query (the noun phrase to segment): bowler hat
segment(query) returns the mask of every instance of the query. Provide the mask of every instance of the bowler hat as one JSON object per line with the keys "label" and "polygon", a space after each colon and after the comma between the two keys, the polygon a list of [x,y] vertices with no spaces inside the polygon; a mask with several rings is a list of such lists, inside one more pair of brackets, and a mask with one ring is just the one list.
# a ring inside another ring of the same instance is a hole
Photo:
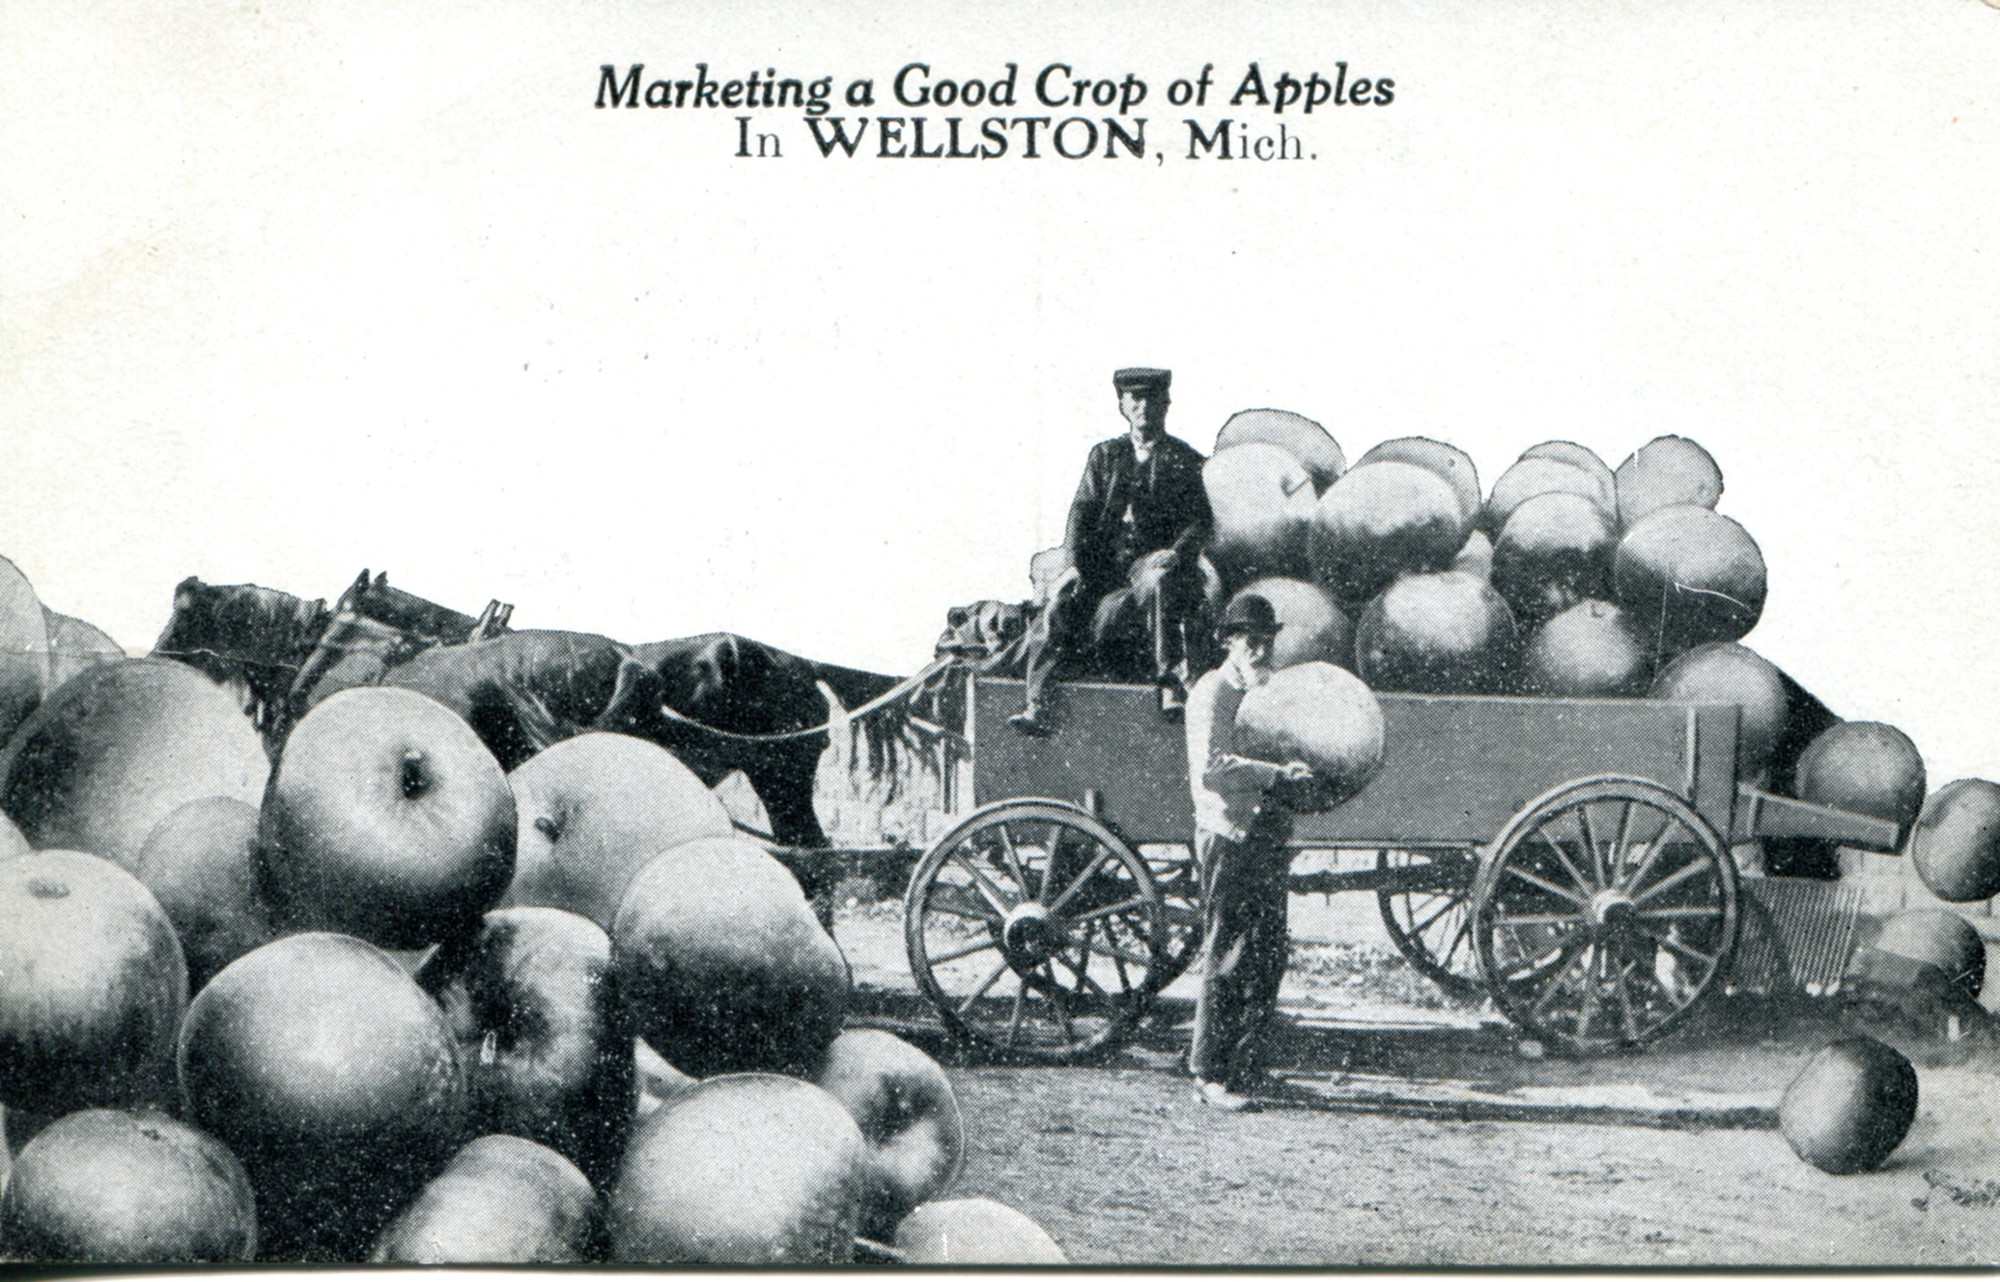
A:
{"label": "bowler hat", "polygon": [[1129,392],[1164,393],[1168,391],[1171,379],[1171,371],[1163,369],[1139,367],[1121,368],[1114,372],[1114,389],[1120,393]]}
{"label": "bowler hat", "polygon": [[1217,629],[1217,635],[1223,638],[1235,633],[1245,633],[1255,636],[1272,637],[1284,626],[1277,619],[1274,608],[1265,597],[1250,592],[1239,596],[1229,604]]}

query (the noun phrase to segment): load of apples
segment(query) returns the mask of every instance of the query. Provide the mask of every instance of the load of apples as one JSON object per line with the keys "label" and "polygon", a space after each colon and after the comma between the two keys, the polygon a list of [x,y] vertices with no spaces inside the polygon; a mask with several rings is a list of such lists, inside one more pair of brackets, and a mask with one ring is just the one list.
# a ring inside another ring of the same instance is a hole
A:
{"label": "load of apples", "polygon": [[633,738],[591,733],[553,746],[506,775],[469,726],[441,705],[410,691],[362,688],[330,697],[297,724],[275,764],[233,695],[194,669],[167,660],[107,658],[37,696],[0,755],[0,1088],[13,1158],[0,1199],[0,1257],[50,1260],[306,1260],[769,1263],[850,1262],[858,1249],[921,1263],[1062,1261],[1054,1242],[1019,1212],[981,1199],[943,1200],[965,1151],[964,1123],[948,1076],[926,1054],[883,1031],[844,1028],[849,967],[787,870],[760,847],[738,839],[718,799],[665,750]]}
{"label": "load of apples", "polygon": [[1584,445],[1552,440],[1529,448],[1483,493],[1472,458],[1451,445],[1418,436],[1384,441],[1348,467],[1342,449],[1320,424],[1285,410],[1246,410],[1227,420],[1203,472],[1215,526],[1207,557],[1213,606],[1246,591],[1268,598],[1284,626],[1275,643],[1271,727],[1258,727],[1264,738],[1312,745],[1331,773],[1365,781],[1371,751],[1379,756],[1380,720],[1350,715],[1355,695],[1337,665],[1377,692],[1649,697],[1740,706],[1738,777],[1810,801],[1915,827],[1910,849],[1923,880],[1944,900],[1963,903],[2000,894],[2000,786],[1983,780],[1956,780],[1926,799],[1925,766],[1907,735],[1880,723],[1843,721],[1742,640],[1759,619],[1767,596],[1762,551],[1742,525],[1715,510],[1724,488],[1721,469],[1701,445],[1676,435],[1654,438],[1613,469]]}

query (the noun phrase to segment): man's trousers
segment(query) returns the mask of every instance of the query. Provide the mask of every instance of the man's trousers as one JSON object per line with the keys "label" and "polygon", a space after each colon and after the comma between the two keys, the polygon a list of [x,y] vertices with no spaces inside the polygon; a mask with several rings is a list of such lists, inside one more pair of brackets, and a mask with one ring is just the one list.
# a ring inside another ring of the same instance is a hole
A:
{"label": "man's trousers", "polygon": [[1081,582],[1072,582],[1037,614],[1023,640],[1028,705],[1038,708],[1048,679],[1060,669],[1079,669],[1101,679],[1191,683],[1194,676],[1214,664],[1199,562],[1162,551],[1147,554],[1133,563],[1127,585],[1105,593]]}
{"label": "man's trousers", "polygon": [[1283,810],[1259,814],[1244,842],[1237,842],[1211,831],[1197,830],[1196,855],[1202,880],[1203,948],[1198,962],[1200,981],[1189,1067],[1196,1080],[1239,1084],[1256,1071],[1257,1040],[1274,1012],[1288,957],[1289,821]]}

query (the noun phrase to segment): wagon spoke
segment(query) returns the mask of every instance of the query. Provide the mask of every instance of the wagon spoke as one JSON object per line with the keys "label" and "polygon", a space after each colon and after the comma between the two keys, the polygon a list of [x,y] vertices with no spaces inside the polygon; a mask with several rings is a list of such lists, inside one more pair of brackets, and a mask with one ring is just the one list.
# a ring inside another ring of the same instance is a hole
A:
{"label": "wagon spoke", "polygon": [[1142,966],[1151,966],[1151,958],[1122,950],[1108,943],[1096,945],[1086,938],[1081,941],[1086,950],[1109,958],[1122,960],[1133,965]]}
{"label": "wagon spoke", "polygon": [[1578,960],[1593,952],[1588,945],[1572,942],[1563,949],[1568,955],[1550,979],[1531,1007],[1532,1018],[1540,1020],[1563,988]]}
{"label": "wagon spoke", "polygon": [[[1048,905],[1051,914],[1058,914],[1066,903],[1093,878],[1101,867],[1113,857],[1113,852],[1109,847],[1097,845],[1098,852],[1080,874]],[[1044,894],[1046,897],[1048,885],[1052,882],[1051,878],[1044,882]]]}
{"label": "wagon spoke", "polygon": [[1448,971],[1460,946],[1469,940],[1472,924],[1470,914],[1468,914],[1452,937],[1446,951],[1439,957],[1439,966]]}
{"label": "wagon spoke", "polygon": [[956,902],[950,902],[954,897],[942,893],[949,890],[963,892],[968,888],[955,886],[937,885],[932,895],[926,897],[925,904],[926,908],[960,917],[992,923],[1003,921],[1003,915],[994,911],[975,896],[961,898]]}
{"label": "wagon spoke", "polygon": [[990,937],[941,953],[928,955],[928,961],[933,965],[958,960],[984,950],[999,947],[999,940]]}
{"label": "wagon spoke", "polygon": [[1705,873],[1713,875],[1713,870],[1707,859],[1697,858],[1692,862],[1664,878],[1642,892],[1635,893],[1632,898],[1634,905],[1642,904],[1671,888],[1694,877]]}
{"label": "wagon spoke", "polygon": [[953,851],[952,858],[971,875],[980,893],[1002,918],[1013,905],[1004,896],[961,850]]}
{"label": "wagon spoke", "polygon": [[1049,903],[1053,890],[1055,877],[1063,836],[1068,827],[1060,820],[1050,821],[1048,839],[1046,844],[1047,860],[1038,899],[1045,906]]}
{"label": "wagon spoke", "polygon": [[1439,909],[1421,922],[1414,922],[1408,934],[1419,935],[1456,908],[1461,906],[1462,902],[1456,896],[1441,896],[1445,901]]}
{"label": "wagon spoke", "polygon": [[[1110,999],[1110,994],[1093,979],[1088,979],[1088,969],[1093,951],[1090,942],[1098,933],[1101,928],[1107,943],[1111,942],[1112,928],[1110,921],[1087,924],[1080,938],[1080,956],[1087,981]],[[1122,959],[1112,956],[1112,962],[1123,992],[1129,995],[1132,989],[1129,973]]]}
{"label": "wagon spoke", "polygon": [[1087,986],[1108,1001],[1112,1000],[1110,993],[1088,974],[1088,966],[1090,951],[1086,941],[1083,946],[1083,963],[1081,967],[1071,959],[1067,951],[1057,954],[1064,964],[1078,979],[1077,995],[1081,996],[1083,988]]}
{"label": "wagon spoke", "polygon": [[1024,899],[1030,894],[1029,880],[1008,826],[1004,821],[998,827],[1002,842],[1002,850],[1009,869]]}
{"label": "wagon spoke", "polygon": [[1619,888],[1628,888],[1640,884],[1669,843],[1668,836],[1671,828],[1679,825],[1667,816],[1663,816],[1658,832],[1641,844],[1645,850],[1644,855],[1636,869],[1619,883]]}
{"label": "wagon spoke", "polygon": [[1602,853],[1598,846],[1590,820],[1588,803],[1584,802],[1574,809],[1578,831],[1585,848],[1589,851],[1591,869],[1596,878],[1594,886],[1600,888],[1608,883],[1608,874]]}
{"label": "wagon spoke", "polygon": [[1669,935],[1661,935],[1642,928],[1634,927],[1643,935],[1657,944],[1685,958],[1700,964],[1707,970],[1712,970],[1718,963],[1719,957],[1710,955],[1683,943]]}
{"label": "wagon spoke", "polygon": [[961,1017],[967,1015],[974,1004],[992,988],[1009,969],[1008,960],[1003,956],[998,961],[979,986],[958,1005],[957,1012]]}
{"label": "wagon spoke", "polygon": [[[1559,844],[1550,837],[1545,827],[1537,827],[1535,834],[1556,856],[1578,887],[1588,890],[1594,890],[1598,887],[1582,875]],[[1551,885],[1549,889],[1557,889]]]}
{"label": "wagon spoke", "polygon": [[1588,900],[1543,878],[1527,872],[1510,862],[1505,869],[1507,873],[1580,906],[1587,906]]}
{"label": "wagon spoke", "polygon": [[[1121,955],[1114,953],[1111,958],[1122,988],[1125,992],[1130,993],[1134,988],[1126,962]],[[1106,930],[1107,939],[1111,936],[1108,924]]]}
{"label": "wagon spoke", "polygon": [[1016,1043],[1025,1012],[1028,990],[1026,984],[1022,982],[1015,997],[1004,1041],[1005,1047],[1012,1048]]}
{"label": "wagon spoke", "polygon": [[1623,802],[1619,824],[1611,853],[1611,886],[1622,886],[1625,864],[1630,848],[1630,833],[1634,804],[1629,798]]}

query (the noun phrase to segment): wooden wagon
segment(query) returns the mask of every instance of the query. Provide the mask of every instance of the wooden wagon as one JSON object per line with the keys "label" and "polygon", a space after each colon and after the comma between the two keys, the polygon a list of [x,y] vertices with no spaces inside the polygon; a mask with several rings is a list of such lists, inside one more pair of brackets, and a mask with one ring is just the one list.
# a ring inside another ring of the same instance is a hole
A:
{"label": "wooden wagon", "polygon": [[[1763,837],[1813,837],[1880,852],[1899,849],[1905,833],[1891,822],[1774,795],[1737,782],[1739,708],[1635,699],[1566,699],[1382,694],[1386,750],[1380,771],[1358,795],[1335,809],[1298,818],[1292,842],[1299,849],[1372,852],[1372,867],[1293,875],[1296,892],[1373,891],[1390,936],[1418,970],[1460,998],[1484,993],[1529,1035],[1565,1052],[1643,1045],[1674,1027],[1726,982],[1737,945],[1743,897],[1731,846]],[[918,860],[908,883],[905,926],[909,963],[918,986],[954,1033],[1015,1057],[1054,1063],[1081,1061],[1119,1045],[1161,989],[1189,965],[1199,944],[1200,913],[1184,730],[1161,716],[1152,686],[1065,684],[1053,735],[1030,739],[1005,724],[1023,700],[1019,682],[969,678],[966,733],[972,810]]]}

